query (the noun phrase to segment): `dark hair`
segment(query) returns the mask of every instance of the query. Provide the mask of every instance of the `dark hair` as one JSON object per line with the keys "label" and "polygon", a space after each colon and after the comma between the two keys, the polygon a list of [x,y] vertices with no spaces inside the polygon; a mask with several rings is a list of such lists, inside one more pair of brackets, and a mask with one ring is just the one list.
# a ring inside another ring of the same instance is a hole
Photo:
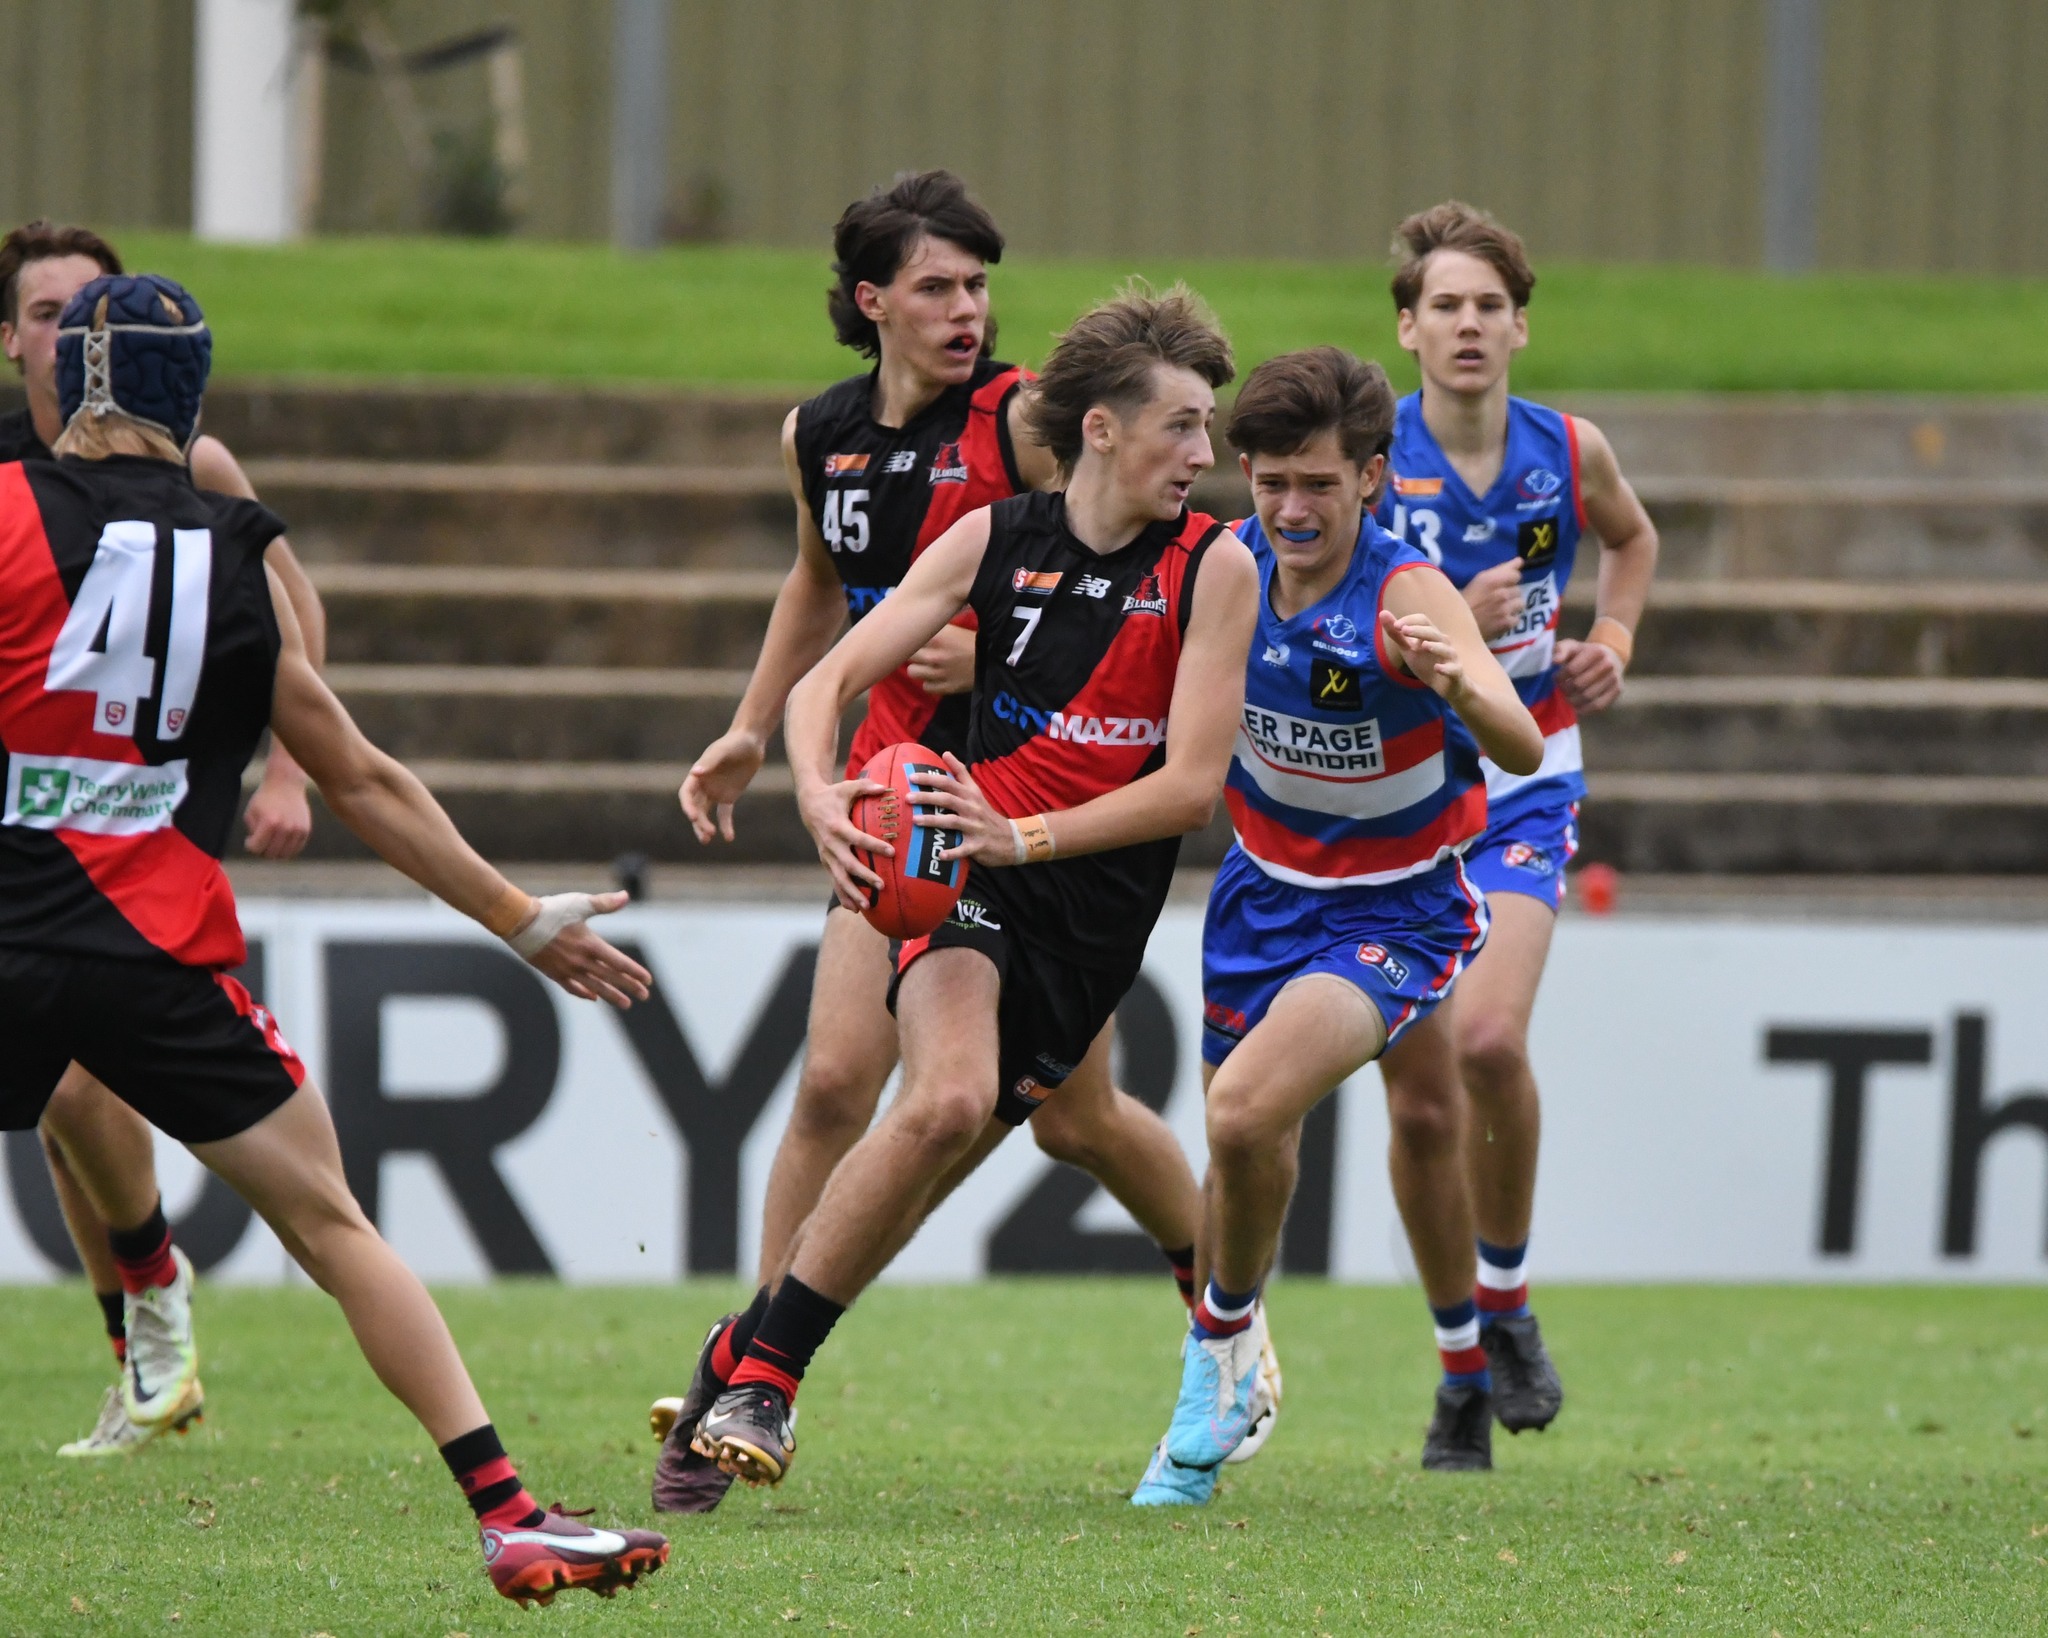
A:
{"label": "dark hair", "polygon": [[1230,444],[1247,455],[1290,455],[1300,452],[1322,432],[1334,429],[1346,460],[1361,468],[1390,447],[1396,401],[1386,374],[1377,362],[1363,361],[1343,349],[1326,345],[1281,355],[1254,368],[1237,397],[1227,433]]}
{"label": "dark hair", "polygon": [[1529,263],[1522,240],[1485,211],[1456,200],[1448,200],[1407,218],[1397,229],[1392,253],[1402,261],[1390,285],[1397,311],[1415,309],[1420,302],[1427,260],[1437,249],[1456,250],[1486,261],[1498,272],[1516,308],[1528,306],[1537,278]]}
{"label": "dark hair", "polygon": [[1031,437],[1052,452],[1062,469],[1072,470],[1083,448],[1082,422],[1093,407],[1103,404],[1122,411],[1151,401],[1153,367],[1162,364],[1188,369],[1218,389],[1234,378],[1235,370],[1230,344],[1209,307],[1182,282],[1159,294],[1135,280],[1109,300],[1081,316],[1062,334],[1025,400],[1025,417]]}
{"label": "dark hair", "polygon": [[126,271],[117,253],[101,236],[84,227],[56,224],[40,217],[10,231],[0,243],[0,319],[18,324],[19,273],[29,263],[81,254],[96,261],[103,274],[117,275]]}
{"label": "dark hair", "polygon": [[969,197],[965,183],[949,170],[901,173],[887,191],[878,189],[847,207],[834,228],[834,283],[827,291],[828,310],[839,342],[871,358],[880,356],[880,337],[876,324],[861,312],[853,294],[862,282],[886,287],[909,260],[919,239],[927,236],[944,240],[990,264],[1000,261],[1006,241],[988,211]]}

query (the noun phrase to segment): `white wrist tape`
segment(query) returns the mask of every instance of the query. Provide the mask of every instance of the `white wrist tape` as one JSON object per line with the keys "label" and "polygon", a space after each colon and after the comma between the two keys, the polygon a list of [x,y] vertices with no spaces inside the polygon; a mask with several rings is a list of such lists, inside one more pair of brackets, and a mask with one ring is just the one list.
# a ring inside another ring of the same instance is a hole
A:
{"label": "white wrist tape", "polygon": [[535,900],[535,913],[517,930],[506,937],[506,942],[523,958],[530,960],[567,928],[587,921],[594,912],[593,896],[586,893],[570,892],[540,897]]}

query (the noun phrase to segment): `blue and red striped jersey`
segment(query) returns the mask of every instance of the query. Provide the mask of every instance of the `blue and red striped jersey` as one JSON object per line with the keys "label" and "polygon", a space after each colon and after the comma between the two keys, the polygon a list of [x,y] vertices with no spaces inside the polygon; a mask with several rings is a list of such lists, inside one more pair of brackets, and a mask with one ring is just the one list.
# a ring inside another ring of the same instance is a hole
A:
{"label": "blue and red striped jersey", "polygon": [[1535,775],[1513,776],[1482,760],[1495,820],[1513,809],[1577,801],[1585,792],[1578,720],[1558,684],[1554,650],[1561,604],[1585,525],[1576,430],[1570,415],[1512,397],[1502,468],[1486,496],[1476,496],[1453,467],[1424,421],[1420,393],[1399,401],[1379,522],[1418,550],[1461,588],[1483,570],[1521,557],[1522,612],[1515,624],[1489,644],[1546,737],[1544,762]]}
{"label": "blue and red striped jersey", "polygon": [[1398,573],[1430,566],[1427,557],[1365,518],[1346,576],[1325,599],[1285,620],[1271,608],[1275,556],[1255,516],[1235,526],[1257,560],[1261,584],[1260,622],[1250,651],[1244,712],[1224,793],[1239,846],[1266,874],[1297,885],[1327,889],[1390,882],[1421,873],[1461,850],[1486,829],[1487,797],[1476,747],[1439,696],[1396,665],[1380,644],[1379,617],[1386,585]]}

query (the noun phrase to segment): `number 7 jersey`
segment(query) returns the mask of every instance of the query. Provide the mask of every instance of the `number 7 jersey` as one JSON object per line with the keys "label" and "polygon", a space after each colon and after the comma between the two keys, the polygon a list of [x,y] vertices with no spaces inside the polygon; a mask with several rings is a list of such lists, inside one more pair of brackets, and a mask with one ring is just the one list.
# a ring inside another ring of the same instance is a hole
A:
{"label": "number 7 jersey", "polygon": [[0,945],[227,968],[244,961],[246,950],[221,857],[240,806],[242,774],[267,726],[280,641],[262,556],[284,523],[256,502],[197,490],[185,467],[141,457],[0,464],[0,753],[5,759],[4,804],[0,804]]}
{"label": "number 7 jersey", "polygon": [[1484,760],[1490,813],[1495,824],[1525,809],[1579,801],[1585,790],[1577,717],[1558,683],[1555,646],[1561,603],[1585,525],[1576,430],[1570,415],[1511,397],[1503,462],[1486,495],[1474,495],[1443,452],[1424,420],[1419,393],[1399,401],[1389,459],[1389,475],[1378,513],[1380,524],[1427,556],[1461,590],[1482,571],[1521,557],[1521,612],[1511,628],[1488,642],[1545,736],[1545,757],[1537,774],[1513,776]]}

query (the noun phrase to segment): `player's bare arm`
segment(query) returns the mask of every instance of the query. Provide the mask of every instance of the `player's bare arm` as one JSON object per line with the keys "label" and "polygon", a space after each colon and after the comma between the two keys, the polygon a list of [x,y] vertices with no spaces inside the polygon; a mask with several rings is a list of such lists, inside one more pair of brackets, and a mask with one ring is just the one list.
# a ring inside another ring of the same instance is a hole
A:
{"label": "player's bare arm", "polygon": [[[273,738],[260,785],[245,808],[246,849],[260,857],[283,860],[297,857],[311,837],[312,817],[306,793],[307,775]],[[276,569],[295,612],[308,657],[315,669],[324,671],[326,663],[326,615],[317,591],[285,538],[277,538],[266,561]],[[257,500],[257,492],[231,451],[217,438],[202,434],[194,443],[188,459],[194,482],[201,489]]]}
{"label": "player's bare arm", "polygon": [[[1169,710],[1164,762],[1154,772],[1077,807],[1041,815],[1052,836],[1053,857],[1071,857],[1186,833],[1207,824],[1220,797],[1243,706],[1245,669],[1259,596],[1258,572],[1248,548],[1228,531],[1216,536],[1199,564]],[[923,776],[936,804],[949,810],[964,836],[960,846],[941,855],[967,857],[986,865],[1018,864],[1016,825],[989,804],[965,767],[949,755],[950,777]]]}
{"label": "player's bare arm", "polygon": [[796,446],[797,410],[786,416],[781,435],[782,459],[797,515],[798,555],[776,596],[763,646],[729,730],[701,754],[680,788],[679,801],[700,843],[734,839],[733,808],[762,765],[768,743],[793,685],[830,649],[846,618],[843,588],[805,499]]}
{"label": "player's bare arm", "polygon": [[1586,641],[1561,640],[1556,644],[1561,684],[1575,710],[1599,712],[1620,698],[1624,674],[1632,654],[1632,640],[1648,598],[1658,558],[1659,541],[1655,525],[1622,472],[1609,442],[1593,423],[1574,416],[1581,461],[1581,491],[1587,521],[1602,541],[1597,580],[1595,623]]}
{"label": "player's bare arm", "polygon": [[[650,974],[583,925],[589,915],[617,910],[628,901],[625,893],[555,895],[541,901],[524,894],[471,848],[424,785],[408,769],[366,739],[310,661],[280,574],[271,566],[267,572],[282,641],[273,694],[271,729],[305,767],[336,817],[391,865],[452,907],[489,927],[537,968],[578,998],[602,999],[622,1008],[649,995]],[[552,927],[554,933],[536,947],[534,940]]]}
{"label": "player's bare arm", "polygon": [[1381,642],[1412,676],[1433,689],[1470,728],[1485,754],[1510,774],[1532,774],[1540,768],[1544,753],[1543,734],[1485,641],[1467,601],[1440,571],[1419,566],[1394,575],[1388,584],[1381,611]]}
{"label": "player's bare arm", "polygon": [[865,888],[880,886],[880,878],[854,856],[854,849],[889,855],[889,845],[856,829],[849,814],[857,797],[884,789],[870,780],[835,780],[838,720],[854,699],[921,649],[967,605],[990,533],[989,513],[984,507],[961,519],[917,558],[898,587],[844,637],[790,693],[784,728],[801,818],[813,836],[843,904],[857,911],[866,907]]}

